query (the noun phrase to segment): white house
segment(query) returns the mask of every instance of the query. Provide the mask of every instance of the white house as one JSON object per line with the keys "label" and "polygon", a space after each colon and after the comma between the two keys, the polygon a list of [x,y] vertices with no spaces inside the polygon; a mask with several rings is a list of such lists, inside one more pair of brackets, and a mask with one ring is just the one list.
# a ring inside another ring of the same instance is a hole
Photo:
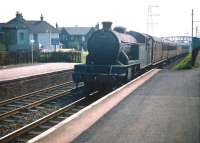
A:
{"label": "white house", "polygon": [[59,31],[55,28],[49,24],[45,21],[43,21],[43,17],[41,15],[41,20],[39,21],[27,21],[30,30],[29,39],[33,40],[35,44],[38,44],[39,48],[43,51],[55,51],[58,47],[59,49]]}

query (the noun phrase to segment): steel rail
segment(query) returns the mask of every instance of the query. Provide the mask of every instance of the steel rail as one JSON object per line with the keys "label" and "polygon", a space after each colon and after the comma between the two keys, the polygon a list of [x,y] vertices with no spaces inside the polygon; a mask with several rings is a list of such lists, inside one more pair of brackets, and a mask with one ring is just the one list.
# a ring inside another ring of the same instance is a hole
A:
{"label": "steel rail", "polygon": [[44,117],[37,120],[36,121],[29,124],[8,134],[0,138],[0,142],[3,143],[5,143],[11,141],[17,137],[23,134],[40,125],[46,122],[62,113],[72,109],[72,108],[78,104],[82,103],[86,99],[87,99],[86,97],[82,97],[82,98],[62,108],[58,109],[58,110],[53,112],[46,116],[44,116]]}
{"label": "steel rail", "polygon": [[8,112],[6,112],[0,115],[0,120],[1,120],[10,116],[18,113],[24,110],[26,110],[37,106],[42,104],[46,102],[48,102],[62,96],[65,96],[66,94],[71,92],[74,88],[67,90],[60,93],[54,94],[56,95],[50,96],[45,98],[29,104],[16,109],[12,110]]}
{"label": "steel rail", "polygon": [[60,87],[66,85],[74,83],[71,81],[69,82],[67,82],[60,84],[52,86],[42,89],[29,93],[19,96],[9,99],[2,101],[0,101],[0,106],[4,106],[3,105],[17,101],[21,99],[25,99],[23,98],[34,96],[34,94],[36,94],[50,90],[52,90],[54,88]]}

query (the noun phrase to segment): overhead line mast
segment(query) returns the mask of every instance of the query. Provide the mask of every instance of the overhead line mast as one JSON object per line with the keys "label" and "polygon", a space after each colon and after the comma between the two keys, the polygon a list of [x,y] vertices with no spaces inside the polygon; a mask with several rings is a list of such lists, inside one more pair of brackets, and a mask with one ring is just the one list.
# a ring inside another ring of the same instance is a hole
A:
{"label": "overhead line mast", "polygon": [[156,22],[154,22],[154,18],[160,16],[160,14],[159,13],[155,13],[153,10],[153,9],[158,8],[160,7],[157,5],[148,5],[147,21],[147,33],[151,35],[154,35],[155,34],[154,31],[155,33],[154,29],[156,24],[159,24]]}

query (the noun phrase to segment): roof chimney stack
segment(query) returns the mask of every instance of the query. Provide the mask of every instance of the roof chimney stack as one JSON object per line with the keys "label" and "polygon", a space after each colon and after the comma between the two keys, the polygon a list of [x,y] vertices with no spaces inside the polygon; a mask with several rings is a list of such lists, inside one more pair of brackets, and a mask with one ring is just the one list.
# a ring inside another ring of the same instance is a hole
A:
{"label": "roof chimney stack", "polygon": [[18,18],[22,17],[22,12],[21,14],[18,10],[16,13],[16,17]]}
{"label": "roof chimney stack", "polygon": [[97,23],[95,27],[98,31],[99,29],[99,23]]}
{"label": "roof chimney stack", "polygon": [[40,19],[42,22],[44,18],[42,14],[41,15]]}
{"label": "roof chimney stack", "polygon": [[111,30],[112,22],[111,22],[105,21],[107,22],[102,22],[103,28],[106,32],[107,31]]}

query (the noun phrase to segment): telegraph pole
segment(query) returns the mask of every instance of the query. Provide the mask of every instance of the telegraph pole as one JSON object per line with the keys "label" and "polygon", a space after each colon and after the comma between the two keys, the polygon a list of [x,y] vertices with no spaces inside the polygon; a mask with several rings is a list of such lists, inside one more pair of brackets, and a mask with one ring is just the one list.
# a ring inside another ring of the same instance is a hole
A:
{"label": "telegraph pole", "polygon": [[196,38],[198,35],[198,26],[196,26]]}
{"label": "telegraph pole", "polygon": [[192,57],[192,62],[191,60],[192,64],[191,62],[192,66],[194,66],[195,60],[195,55],[193,47],[193,29],[194,19],[193,21],[194,13],[192,8],[192,28],[191,39],[192,37],[191,41],[191,45]]}
{"label": "telegraph pole", "polygon": [[192,11],[192,31],[191,35],[192,33],[191,37],[193,38],[193,22],[194,24],[193,15],[194,17],[193,8]]}
{"label": "telegraph pole", "polygon": [[[192,61],[191,62],[192,66],[194,66],[197,54],[198,54],[198,50],[197,47],[194,47],[194,41],[193,34],[193,30],[194,24],[193,26],[194,22],[200,22],[200,21],[194,21],[194,12],[192,8],[192,36],[191,34],[192,38],[191,36],[192,40],[191,44],[192,54]],[[196,29],[196,35],[197,33],[197,27]]]}

